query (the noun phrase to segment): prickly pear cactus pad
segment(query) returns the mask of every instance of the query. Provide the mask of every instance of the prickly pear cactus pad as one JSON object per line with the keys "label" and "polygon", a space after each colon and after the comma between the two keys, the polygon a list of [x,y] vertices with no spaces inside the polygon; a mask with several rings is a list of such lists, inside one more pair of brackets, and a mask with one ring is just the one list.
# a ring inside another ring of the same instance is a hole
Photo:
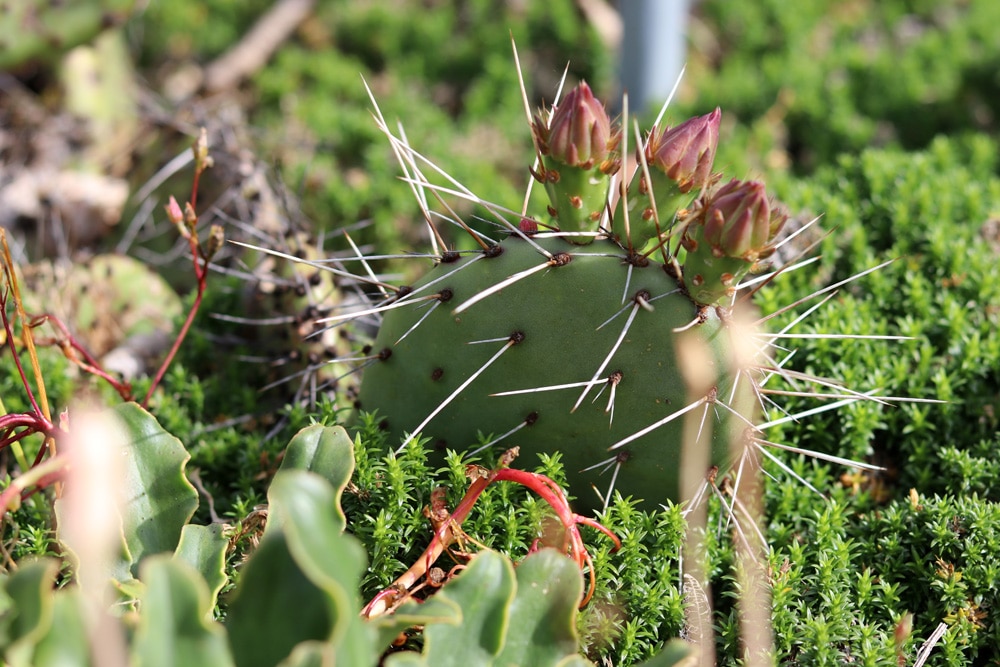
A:
{"label": "prickly pear cactus pad", "polygon": [[[574,489],[600,480],[601,470],[580,471],[581,466],[619,467],[618,482],[640,497],[659,498],[664,488],[676,488],[682,420],[676,419],[642,435],[646,427],[666,421],[685,404],[687,389],[677,362],[674,336],[700,336],[713,347],[707,374],[729,384],[728,333],[713,310],[705,311],[704,320],[682,334],[669,333],[699,318],[698,308],[655,262],[632,271],[621,252],[599,253],[594,246],[574,247],[561,239],[527,240],[514,237],[497,246],[500,254],[478,254],[438,266],[413,287],[413,304],[387,315],[373,351],[385,357],[365,371],[360,405],[379,409],[391,431],[400,435],[418,428],[433,438],[435,446],[465,449],[478,443],[478,434],[509,435],[501,442],[528,451],[560,451],[575,463],[569,469]],[[511,276],[543,268],[457,313],[456,309]],[[728,444],[724,433],[703,441],[721,461]],[[433,410],[444,407],[427,422]]]}
{"label": "prickly pear cactus pad", "polygon": [[[635,151],[584,82],[551,108],[540,111],[531,123],[537,159],[531,173],[549,198],[547,210],[516,213],[492,204],[500,230],[488,238],[455,219],[450,221],[472,234],[481,248],[465,254],[436,247],[436,265],[418,282],[390,291],[380,284],[384,300],[370,311],[383,319],[365,366],[358,404],[363,411],[377,411],[394,447],[424,435],[436,448],[475,451],[488,447],[518,447],[530,466],[536,453],[560,451],[565,460],[571,491],[585,507],[599,507],[616,491],[653,503],[682,497],[682,460],[688,447],[700,462],[696,482],[744,454],[757,439],[754,423],[763,396],[762,379],[778,369],[766,350],[770,342],[742,324],[752,270],[772,254],[787,215],[758,181],[723,180],[712,171],[721,114],[719,110],[672,127],[652,127]],[[421,178],[414,151],[386,131],[411,180],[429,190],[436,188]]]}

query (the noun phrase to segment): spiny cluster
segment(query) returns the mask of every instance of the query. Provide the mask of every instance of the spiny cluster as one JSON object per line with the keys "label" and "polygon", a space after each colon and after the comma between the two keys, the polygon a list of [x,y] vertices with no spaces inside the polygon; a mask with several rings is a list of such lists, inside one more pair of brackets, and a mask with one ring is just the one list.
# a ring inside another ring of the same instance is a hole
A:
{"label": "spiny cluster", "polygon": [[[532,132],[538,158],[530,173],[544,186],[549,202],[543,216],[521,212],[512,222],[499,206],[491,205],[506,233],[496,240],[474,235],[482,251],[466,254],[442,251],[438,265],[418,282],[396,292],[375,309],[384,317],[361,386],[359,408],[378,411],[396,442],[407,443],[420,432],[440,448],[475,449],[487,446],[521,446],[522,456],[559,450],[567,462],[572,490],[591,507],[615,488],[655,502],[681,496],[680,459],[684,437],[681,417],[691,412],[702,424],[689,439],[703,460],[697,478],[702,480],[710,465],[727,461],[730,441],[752,423],[754,375],[744,370],[731,339],[734,326],[729,307],[743,277],[771,251],[786,216],[757,182],[731,181],[719,186],[720,176],[712,172],[721,114],[718,110],[673,127],[654,127],[628,160],[627,138],[584,82],[578,85],[557,105],[534,115]],[[415,153],[393,136],[394,145],[410,175],[420,181]],[[691,370],[689,360],[700,355],[703,363]],[[597,498],[587,490],[601,488]]]}

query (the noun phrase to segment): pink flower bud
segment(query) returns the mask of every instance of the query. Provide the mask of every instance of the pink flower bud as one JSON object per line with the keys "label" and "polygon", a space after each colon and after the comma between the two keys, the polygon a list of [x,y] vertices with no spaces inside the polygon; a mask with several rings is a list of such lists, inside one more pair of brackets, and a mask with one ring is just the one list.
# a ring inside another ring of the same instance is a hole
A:
{"label": "pink flower bud", "polygon": [[538,230],[538,226],[537,222],[529,218],[522,218],[519,222],[519,230],[525,234],[530,235],[536,234]]}
{"label": "pink flower bud", "polygon": [[712,113],[702,116],[690,119],[673,128],[669,128],[660,135],[654,127],[647,145],[646,154],[647,162],[665,172],[667,176],[678,183],[679,190],[684,193],[688,192],[693,188],[701,188],[708,184],[717,147],[721,112],[717,107]]}
{"label": "pink flower bud", "polygon": [[173,224],[178,225],[184,223],[184,215],[175,197],[171,195],[165,208],[169,221]]}
{"label": "pink flower bud", "polygon": [[764,184],[758,181],[740,181],[733,179],[710,195],[704,214],[704,237],[716,253],[731,257],[745,257],[755,259],[771,240],[772,213]]}
{"label": "pink flower bud", "polygon": [[567,165],[589,169],[601,162],[608,156],[613,136],[610,119],[604,107],[593,95],[592,91],[585,82],[581,82],[577,87],[570,91],[553,111],[547,127],[540,120],[535,123],[534,129],[540,150],[554,159]]}

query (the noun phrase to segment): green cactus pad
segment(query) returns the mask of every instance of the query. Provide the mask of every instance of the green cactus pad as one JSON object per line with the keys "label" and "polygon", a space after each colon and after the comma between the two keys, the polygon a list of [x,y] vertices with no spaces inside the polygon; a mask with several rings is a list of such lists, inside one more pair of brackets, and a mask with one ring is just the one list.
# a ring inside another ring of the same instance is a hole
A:
{"label": "green cactus pad", "polygon": [[[366,369],[360,395],[360,409],[381,413],[396,443],[418,429],[441,449],[467,450],[477,446],[479,432],[498,437],[524,426],[495,445],[504,449],[519,445],[524,466],[532,466],[535,453],[561,451],[565,460],[571,492],[588,508],[599,504],[591,485],[605,495],[616,472],[615,489],[655,503],[679,497],[683,417],[667,420],[701,397],[691,398],[676,356],[680,339],[700,339],[710,348],[708,374],[719,396],[726,396],[732,380],[729,332],[713,309],[698,308],[659,263],[631,267],[620,247],[605,239],[582,249],[556,237],[530,242],[512,237],[493,251],[438,265],[401,298],[413,304],[388,310],[372,351],[380,359]],[[709,416],[699,446],[712,448],[711,461],[722,462],[728,449],[729,429],[711,426],[727,412],[707,400],[693,414]],[[592,381],[598,380],[575,409],[583,386],[494,397],[490,394]],[[607,379],[618,372],[613,417],[607,410],[612,389]],[[608,448],[657,424],[661,425],[613,450]],[[534,273],[496,289],[507,278],[534,269]],[[487,290],[487,294],[471,305],[463,303]],[[441,299],[420,298],[439,293]],[[554,256],[550,262],[541,249]]]}

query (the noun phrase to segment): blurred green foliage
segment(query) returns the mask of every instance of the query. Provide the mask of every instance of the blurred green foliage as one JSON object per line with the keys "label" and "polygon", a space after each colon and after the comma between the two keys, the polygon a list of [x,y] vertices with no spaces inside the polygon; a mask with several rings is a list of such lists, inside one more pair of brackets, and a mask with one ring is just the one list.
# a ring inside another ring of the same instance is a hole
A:
{"label": "blurred green foliage", "polygon": [[[854,153],[871,145],[915,149],[926,147],[935,136],[977,130],[996,134],[1000,120],[1000,52],[994,28],[1000,20],[1000,5],[990,0],[951,0],[946,2],[809,0],[795,4],[794,10],[778,0],[747,2],[711,0],[698,4],[690,35],[689,63],[680,114],[720,105],[737,125],[730,130],[739,137],[719,158],[734,166],[757,170],[790,168],[799,173],[808,173],[832,161],[839,153]],[[751,149],[742,154],[744,142]]]}
{"label": "blurred green foliage", "polygon": [[[403,123],[409,141],[474,192],[495,201],[520,202],[528,177],[526,158],[531,146],[511,51],[511,37],[518,43],[533,105],[550,102],[565,66],[572,81],[583,77],[602,90],[610,87],[611,60],[571,0],[538,3],[509,3],[496,0],[436,0],[430,3],[329,1],[318,3],[316,13],[250,82],[250,120],[265,156],[280,167],[285,181],[302,200],[304,213],[321,229],[332,230],[363,220],[376,223],[356,237],[385,251],[407,249],[426,237],[421,215],[408,188],[398,186],[399,170],[387,142],[373,123],[371,105],[362,78],[370,85],[389,124]],[[191,60],[204,63],[234,41],[269,2],[235,3],[216,0],[207,3],[153,2],[139,22],[143,60],[162,64],[164,53],[180,62]],[[483,207],[459,206],[459,212],[471,218],[488,215]]]}

